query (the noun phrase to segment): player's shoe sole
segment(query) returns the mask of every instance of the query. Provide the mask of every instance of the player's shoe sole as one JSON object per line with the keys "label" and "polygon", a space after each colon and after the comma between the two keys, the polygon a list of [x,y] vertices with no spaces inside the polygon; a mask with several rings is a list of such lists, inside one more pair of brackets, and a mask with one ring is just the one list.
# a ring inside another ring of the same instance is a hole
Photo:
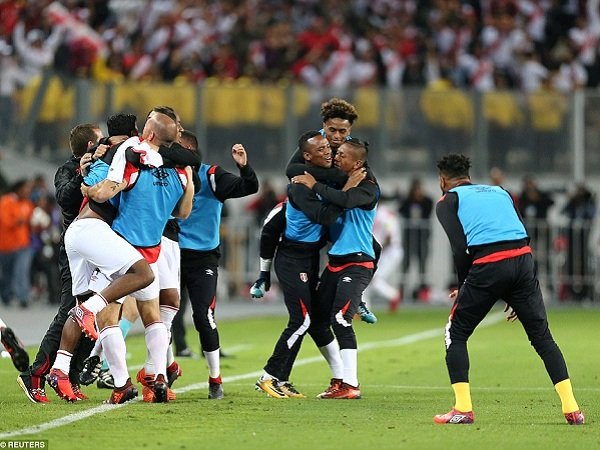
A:
{"label": "player's shoe sole", "polygon": [[101,361],[99,356],[95,355],[89,357],[84,360],[84,365],[82,370],[80,374],[80,384],[87,386],[93,384],[98,378],[101,371]]}
{"label": "player's shoe sole", "polygon": [[168,388],[172,387],[173,383],[181,376],[182,376],[182,370],[180,366],[178,365],[176,361],[175,361],[168,367],[167,368],[167,374]]}
{"label": "player's shoe sole", "polygon": [[0,339],[3,345],[9,354],[15,367],[19,372],[23,372],[27,370],[29,365],[29,356],[24,346],[16,336],[13,330],[9,326],[1,329],[1,337]]}

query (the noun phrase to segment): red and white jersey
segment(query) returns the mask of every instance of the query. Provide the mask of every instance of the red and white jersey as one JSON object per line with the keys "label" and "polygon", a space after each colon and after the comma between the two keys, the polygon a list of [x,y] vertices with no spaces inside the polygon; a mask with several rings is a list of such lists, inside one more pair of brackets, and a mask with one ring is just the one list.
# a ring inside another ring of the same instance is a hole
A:
{"label": "red and white jersey", "polygon": [[154,167],[161,167],[163,163],[162,156],[148,144],[144,142],[137,136],[128,139],[121,144],[114,155],[113,159],[108,171],[107,179],[115,182],[120,183],[124,180],[127,164],[126,151],[130,149],[139,155],[139,162],[143,165]]}
{"label": "red and white jersey", "polygon": [[458,63],[460,67],[467,73],[470,85],[478,91],[483,92],[494,89],[495,84],[493,78],[494,66],[491,60],[484,57],[478,58],[471,54],[464,54],[460,56]]}
{"label": "red and white jersey", "polygon": [[485,49],[494,63],[499,68],[511,68],[515,62],[516,56],[516,52],[527,48],[529,44],[527,37],[523,30],[516,28],[512,29],[508,34],[501,34],[497,28],[491,26],[487,26],[482,30],[481,39]]}
{"label": "red and white jersey", "polygon": [[521,83],[521,88],[525,93],[536,92],[541,87],[543,79],[550,75],[548,69],[539,62],[533,59],[531,59],[522,64],[519,72]]}
{"label": "red and white jersey", "polygon": [[332,52],[322,71],[324,86],[339,89],[347,88],[351,85],[353,66],[355,60],[351,51],[345,50],[337,50]]}
{"label": "red and white jersey", "polygon": [[517,6],[521,14],[526,17],[526,28],[529,35],[534,40],[538,42],[544,41],[545,37],[546,13],[550,6],[550,2],[537,0],[536,1],[526,0],[519,0]]}
{"label": "red and white jersey", "polygon": [[572,28],[569,31],[569,37],[577,49],[578,59],[582,64],[589,66],[593,65],[595,61],[598,42],[600,35],[600,29],[593,32],[590,29]]}
{"label": "red and white jersey", "polygon": [[558,73],[553,80],[553,84],[556,89],[562,92],[569,92],[575,89],[580,88],[585,86],[587,82],[587,72],[583,66],[576,60],[574,60],[569,63],[562,64],[559,69]]}

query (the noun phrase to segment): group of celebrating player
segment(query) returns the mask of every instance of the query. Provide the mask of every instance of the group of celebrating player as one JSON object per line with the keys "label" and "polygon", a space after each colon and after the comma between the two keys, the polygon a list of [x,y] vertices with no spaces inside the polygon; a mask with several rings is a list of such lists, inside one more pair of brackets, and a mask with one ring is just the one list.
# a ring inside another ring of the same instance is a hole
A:
{"label": "group of celebrating player", "polygon": [[[195,325],[208,366],[208,399],[223,399],[219,336],[214,316],[220,244],[219,227],[223,202],[258,192],[258,181],[241,143],[232,146],[232,157],[239,169],[239,176],[201,161],[195,136],[182,128],[176,112],[170,107],[155,107],[148,115],[140,137],[134,115],[116,114],[107,121],[109,137],[104,139],[97,125],[85,124],[73,128],[69,141],[74,156],[57,171],[55,185],[66,228],[61,254],[62,296],[59,311],[42,342],[35,362],[28,368],[28,356],[12,332],[1,320],[2,339],[20,373],[17,381],[32,402],[48,402],[44,388],[45,378],[61,399],[72,401],[86,399],[79,385],[91,383],[98,374],[102,352],[115,381],[108,403],[123,403],[139,395],[127,369],[124,334],[119,323],[123,301],[135,302],[145,329],[147,360],[137,375],[145,402],[167,402],[177,398],[170,386],[182,374],[169,344],[171,323],[179,308],[179,285],[189,292]],[[352,125],[358,116],[353,105],[335,97],[321,105],[323,129],[304,132],[285,172],[289,182],[286,200],[274,208],[264,222],[260,242],[260,276],[251,288],[251,297],[262,298],[269,289],[272,264],[282,290],[289,318],[255,386],[273,398],[306,397],[289,381],[292,369],[306,333],[315,342],[332,372],[329,386],[317,396],[322,399],[360,399],[357,338],[352,325],[356,314],[373,323],[377,320],[361,301],[376,268],[381,248],[372,233],[380,189],[368,162],[369,144],[351,136]],[[503,188],[472,184],[469,177],[470,159],[453,153],[438,161],[440,184],[443,194],[435,211],[450,241],[461,288],[450,295],[455,301],[446,330],[446,361],[456,400],[451,412],[434,416],[435,423],[454,424],[474,422],[469,383],[468,337],[500,298],[512,308],[510,318],[519,318],[543,362],[560,398],[567,424],[580,425],[586,421],[575,399],[564,359],[549,330],[545,308],[535,273],[527,232],[509,194]],[[321,249],[328,246],[326,267],[320,272]]]}

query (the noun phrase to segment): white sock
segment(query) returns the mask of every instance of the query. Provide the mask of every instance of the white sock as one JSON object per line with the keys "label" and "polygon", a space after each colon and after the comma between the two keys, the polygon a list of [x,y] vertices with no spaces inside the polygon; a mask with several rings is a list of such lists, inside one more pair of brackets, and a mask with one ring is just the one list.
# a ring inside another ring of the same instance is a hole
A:
{"label": "white sock", "polygon": [[359,386],[357,375],[357,349],[343,349],[340,351],[344,366],[343,377],[343,381],[348,384],[355,387]]}
{"label": "white sock", "polygon": [[[168,333],[168,342],[172,341],[171,340],[171,332],[172,322],[179,309],[171,306],[165,305],[160,305],[160,316],[167,329]],[[169,367],[175,360],[172,348],[169,344],[167,351],[167,367]]]}
{"label": "white sock", "polygon": [[102,345],[100,339],[96,340],[95,344],[91,352],[90,353],[90,357],[92,356],[96,356],[100,357],[102,352]]}
{"label": "white sock", "polygon": [[126,360],[126,347],[124,338],[118,325],[114,325],[105,328],[100,332],[99,339],[102,343],[102,347],[108,364],[110,368],[110,372],[114,379],[115,387],[123,387],[126,383],[129,377]]}
{"label": "white sock", "polygon": [[260,378],[261,381],[269,380],[273,379],[277,379],[268,373],[266,372],[264,372],[264,373]]}
{"label": "white sock", "polygon": [[83,303],[82,305],[95,314],[97,314],[103,309],[107,306],[107,302],[101,294],[95,294]]}
{"label": "white sock", "polygon": [[60,370],[66,374],[69,374],[70,370],[70,365],[73,354],[63,350],[59,350],[54,363],[53,368]]}
{"label": "white sock", "polygon": [[220,348],[210,352],[203,351],[208,366],[209,374],[210,378],[218,378],[220,374]]}
{"label": "white sock", "polygon": [[154,374],[157,375],[161,374],[166,377],[166,365],[167,349],[169,345],[168,340],[168,334],[165,325],[161,322],[156,322],[149,325],[145,328],[145,339],[148,352],[153,366]]}
{"label": "white sock", "polygon": [[[166,363],[167,367],[171,366],[171,365],[175,360],[175,358],[173,350],[170,344],[167,348]],[[171,337],[171,333],[168,333],[168,339],[170,343]]]}
{"label": "white sock", "polygon": [[7,327],[6,323],[0,318],[0,329],[5,328]]}
{"label": "white sock", "polygon": [[344,370],[344,366],[340,352],[338,342],[334,339],[332,342],[325,346],[318,348],[326,360],[329,366],[332,373],[332,378],[343,379]]}

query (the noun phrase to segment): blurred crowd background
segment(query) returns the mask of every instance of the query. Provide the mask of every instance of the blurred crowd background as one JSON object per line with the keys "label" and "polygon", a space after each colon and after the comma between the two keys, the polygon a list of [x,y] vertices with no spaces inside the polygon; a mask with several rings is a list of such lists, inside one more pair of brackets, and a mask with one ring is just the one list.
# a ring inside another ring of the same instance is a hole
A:
{"label": "blurred crowd background", "polygon": [[32,75],[50,64],[71,75],[103,81],[121,80],[167,81],[182,80],[198,83],[210,77],[230,80],[245,77],[260,81],[296,80],[312,86],[342,88],[375,84],[397,88],[409,85],[423,86],[440,77],[448,78],[458,86],[469,87],[484,91],[506,86],[531,91],[539,88],[543,79],[551,79],[551,84],[563,91],[586,86],[595,88],[600,80],[597,47],[600,25],[598,1],[495,0],[479,1],[439,0],[297,0],[227,0],[209,1],[173,0],[68,0],[60,2],[5,0],[0,3],[2,21],[0,31],[4,54],[13,54],[27,74]]}
{"label": "blurred crowd background", "polygon": [[438,193],[434,160],[453,150],[472,156],[476,181],[502,184],[511,190],[533,237],[541,282],[551,301],[598,301],[600,246],[596,216],[596,197],[600,176],[600,0],[420,0],[218,0],[135,0],[39,1],[0,0],[0,158],[0,190],[0,297],[4,303],[25,306],[34,301],[56,302],[59,281],[54,260],[61,226],[51,184],[53,171],[69,156],[67,133],[77,122],[101,123],[116,110],[138,114],[141,122],[152,105],[169,104],[177,110],[185,127],[197,133],[205,160],[231,168],[227,150],[234,142],[244,142],[262,183],[261,192],[246,202],[232,203],[222,229],[225,250],[222,296],[243,295],[256,274],[260,223],[274,203],[286,195],[283,169],[302,130],[320,128],[319,105],[334,95],[354,103],[359,115],[352,134],[372,142],[371,162],[383,186],[382,213],[382,240],[400,253],[390,287],[367,293],[375,301],[387,301],[391,307],[402,301],[443,302],[453,278],[448,249],[432,212]]}

